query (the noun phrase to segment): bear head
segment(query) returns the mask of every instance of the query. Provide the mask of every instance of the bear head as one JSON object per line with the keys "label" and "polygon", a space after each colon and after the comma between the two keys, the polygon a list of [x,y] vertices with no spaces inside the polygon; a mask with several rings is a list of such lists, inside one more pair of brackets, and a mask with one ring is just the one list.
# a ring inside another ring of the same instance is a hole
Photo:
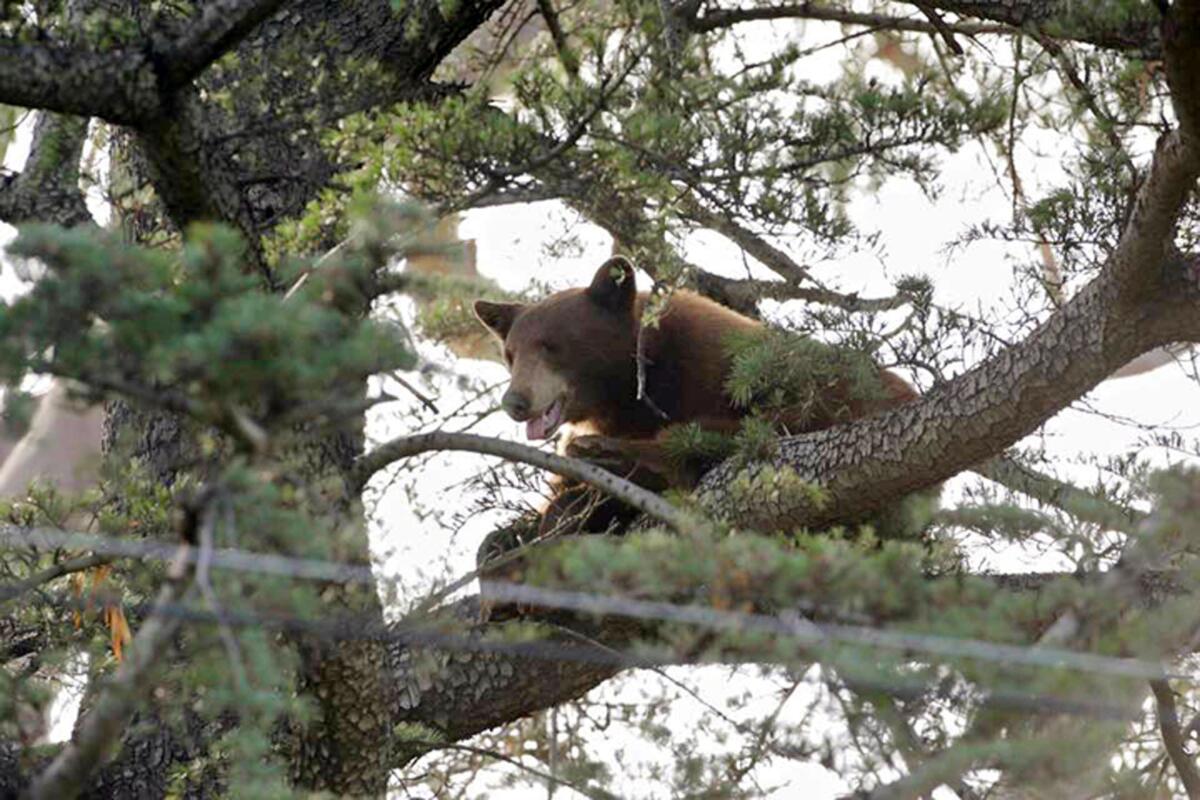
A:
{"label": "bear head", "polygon": [[495,303],[481,300],[474,302],[475,315],[500,339],[512,380],[502,399],[502,408],[516,421],[525,422],[527,439],[548,439],[564,423],[598,422],[613,417],[636,393],[637,297],[633,264],[625,257],[614,257],[601,266],[588,287],[563,290],[533,304]]}

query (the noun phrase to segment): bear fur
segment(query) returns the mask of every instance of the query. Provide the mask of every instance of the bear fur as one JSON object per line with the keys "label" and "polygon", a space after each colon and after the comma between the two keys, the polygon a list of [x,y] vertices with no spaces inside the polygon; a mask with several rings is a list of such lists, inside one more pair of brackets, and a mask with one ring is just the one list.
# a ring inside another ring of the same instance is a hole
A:
{"label": "bear fur", "polygon": [[[694,293],[680,289],[671,296],[657,324],[641,330],[642,313],[649,296],[636,290],[634,267],[629,260],[617,256],[600,267],[589,287],[568,289],[531,304],[475,302],[475,314],[501,341],[512,378],[501,405],[514,420],[525,422],[527,439],[548,438],[565,426],[569,434],[560,441],[565,452],[617,468],[637,483],[655,490],[692,483],[700,475],[673,468],[662,441],[669,426],[692,423],[707,431],[735,434],[744,418],[755,410],[734,403],[725,389],[731,366],[730,337],[766,331],[762,324]],[[818,430],[914,399],[918,394],[899,375],[871,366],[878,371],[878,391],[866,396],[854,394],[846,381],[834,380],[822,389],[822,402],[772,417],[779,429],[792,434]],[[579,486],[559,481],[553,499],[543,514],[542,535],[559,526],[567,515],[575,517],[574,530],[602,531],[621,518],[621,505],[598,499]],[[642,334],[645,398],[637,398],[638,334]]]}

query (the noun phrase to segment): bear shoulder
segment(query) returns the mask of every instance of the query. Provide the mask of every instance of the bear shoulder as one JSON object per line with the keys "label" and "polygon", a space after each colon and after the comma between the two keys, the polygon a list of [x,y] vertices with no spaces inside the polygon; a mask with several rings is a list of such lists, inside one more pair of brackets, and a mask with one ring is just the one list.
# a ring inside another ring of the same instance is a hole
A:
{"label": "bear shoulder", "polygon": [[646,329],[644,346],[647,365],[647,393],[669,417],[668,422],[734,422],[742,416],[730,403],[724,388],[730,365],[729,341],[738,334],[763,329],[760,323],[691,291],[679,290],[671,298],[655,326]]}

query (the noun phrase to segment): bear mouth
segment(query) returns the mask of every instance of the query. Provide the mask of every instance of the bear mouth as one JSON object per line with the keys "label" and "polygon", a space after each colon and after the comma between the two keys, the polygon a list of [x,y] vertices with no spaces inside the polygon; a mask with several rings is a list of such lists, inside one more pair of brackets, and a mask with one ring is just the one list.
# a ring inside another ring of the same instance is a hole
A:
{"label": "bear mouth", "polygon": [[527,439],[545,439],[554,434],[564,421],[563,406],[563,401],[560,396],[542,413],[526,422],[526,433]]}

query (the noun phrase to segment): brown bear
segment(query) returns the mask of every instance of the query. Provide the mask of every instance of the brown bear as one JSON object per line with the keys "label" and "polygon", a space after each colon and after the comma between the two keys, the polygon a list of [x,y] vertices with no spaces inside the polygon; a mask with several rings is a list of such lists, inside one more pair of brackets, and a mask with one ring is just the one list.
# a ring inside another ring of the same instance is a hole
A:
{"label": "brown bear", "polygon": [[[607,463],[621,462],[629,478],[654,490],[691,482],[699,474],[673,468],[663,446],[663,436],[671,425],[693,423],[708,432],[735,433],[744,418],[755,411],[752,403],[736,402],[727,390],[734,355],[730,340],[767,331],[761,324],[694,293],[680,289],[671,296],[656,325],[642,329],[643,399],[638,399],[638,337],[647,293],[636,292],[634,267],[628,259],[616,256],[600,267],[589,287],[560,291],[534,304],[475,302],[475,314],[501,341],[512,378],[501,405],[513,419],[525,423],[527,439],[545,439],[569,425],[564,452]],[[852,392],[850,381],[837,378],[820,384],[820,400],[772,416],[771,421],[782,431],[793,434],[821,429],[913,399],[917,394],[905,380],[892,373],[869,364],[870,377],[878,389],[866,394]],[[560,481],[542,519],[541,534],[561,524],[565,515],[573,515],[572,530],[603,531],[622,515],[619,503],[592,500],[582,520],[577,512],[588,492]]]}

